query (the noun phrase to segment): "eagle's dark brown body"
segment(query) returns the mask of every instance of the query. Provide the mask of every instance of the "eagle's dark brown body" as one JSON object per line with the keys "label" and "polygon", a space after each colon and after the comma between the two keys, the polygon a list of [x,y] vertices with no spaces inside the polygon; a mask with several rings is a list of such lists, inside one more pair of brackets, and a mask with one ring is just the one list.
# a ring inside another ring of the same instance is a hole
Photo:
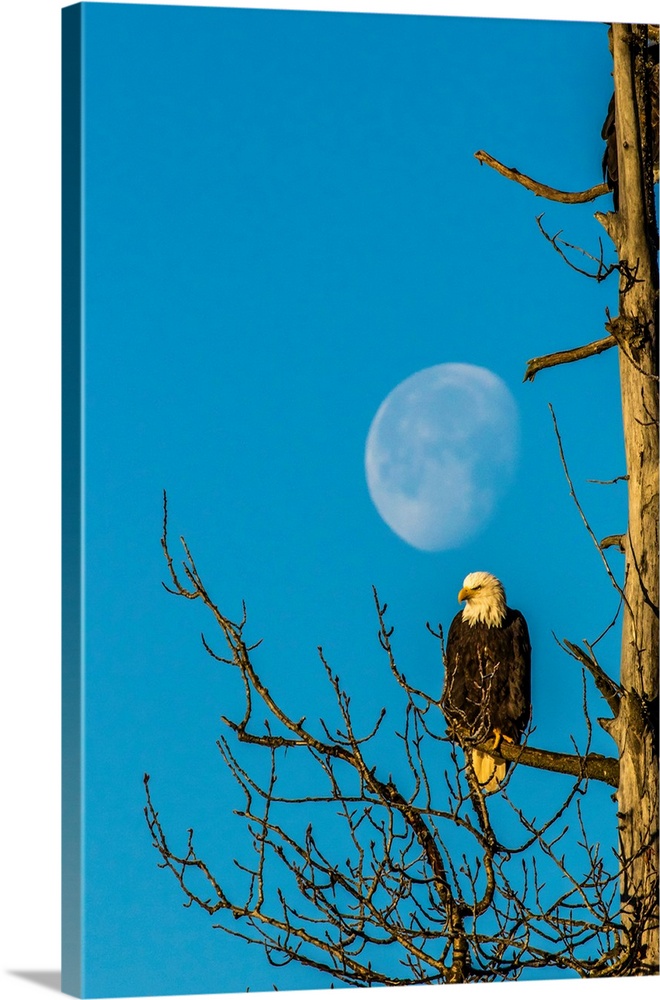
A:
{"label": "eagle's dark brown body", "polygon": [[517,744],[529,721],[531,700],[530,675],[531,645],[525,619],[519,611],[508,608],[501,626],[489,626],[480,622],[471,624],[463,620],[461,611],[454,619],[449,630],[446,647],[446,675],[441,704],[446,719],[460,731],[464,730],[476,741],[488,739],[496,729],[506,738]]}
{"label": "eagle's dark brown body", "polygon": [[468,575],[458,596],[459,602],[466,601],[465,609],[454,617],[448,634],[445,657],[445,682],[440,704],[448,723],[448,732],[463,745],[477,780],[485,792],[496,792],[506,775],[508,764],[475,747],[488,740],[495,739],[494,750],[499,749],[503,742],[518,745],[530,718],[531,704],[531,645],[526,621],[521,613],[508,607],[503,586],[492,574],[480,571]]}

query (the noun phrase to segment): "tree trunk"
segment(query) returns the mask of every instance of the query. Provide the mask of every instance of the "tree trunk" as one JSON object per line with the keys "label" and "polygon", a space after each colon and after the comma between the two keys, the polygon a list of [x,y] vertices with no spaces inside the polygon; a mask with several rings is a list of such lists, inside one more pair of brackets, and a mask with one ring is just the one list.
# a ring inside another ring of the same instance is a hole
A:
{"label": "tree trunk", "polygon": [[628,525],[625,546],[626,561],[620,682],[622,694],[618,716],[608,728],[620,747],[620,781],[617,795],[619,824],[622,919],[633,944],[629,974],[658,973],[658,767],[657,744],[658,646],[658,407],[657,323],[658,277],[656,253],[657,234],[653,197],[650,110],[651,75],[658,69],[647,70],[647,26],[621,24],[612,26],[618,171],[618,212],[599,217],[616,244],[620,267],[619,316],[607,325],[619,346],[623,425],[628,476]]}

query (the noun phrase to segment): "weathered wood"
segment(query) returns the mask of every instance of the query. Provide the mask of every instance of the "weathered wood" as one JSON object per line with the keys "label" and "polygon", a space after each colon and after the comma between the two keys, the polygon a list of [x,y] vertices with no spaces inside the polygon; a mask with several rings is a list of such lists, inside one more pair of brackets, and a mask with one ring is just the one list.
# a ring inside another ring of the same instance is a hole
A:
{"label": "weathered wood", "polygon": [[612,25],[618,168],[618,209],[615,215],[601,218],[616,246],[619,261],[634,269],[635,282],[620,273],[619,316],[610,326],[619,344],[621,396],[627,467],[629,512],[625,543],[626,571],[620,682],[622,690],[619,715],[609,725],[620,751],[620,779],[617,793],[621,863],[621,892],[624,923],[637,949],[631,973],[658,973],[658,768],[657,745],[658,649],[658,407],[657,322],[658,280],[653,234],[649,230],[649,180],[644,171],[643,147],[648,148],[650,140],[643,136],[644,109],[648,104],[649,76],[643,71],[648,35],[644,25]]}
{"label": "weathered wood", "polygon": [[548,368],[581,360],[595,356],[616,346],[617,342],[611,334],[604,338],[576,348],[555,352],[551,354],[530,359],[527,363],[527,367],[523,381],[533,381],[538,372]]}
{"label": "weathered wood", "polygon": [[501,741],[495,749],[495,741],[491,739],[478,745],[478,749],[488,752],[498,764],[504,761],[580,778],[602,781],[616,788],[619,780],[619,765],[616,759],[592,753],[582,756],[554,751],[550,751],[531,746],[510,744]]}
{"label": "weathered wood", "polygon": [[509,167],[503,164],[484,150],[479,150],[473,155],[482,164],[486,164],[507,178],[514,181],[532,192],[538,197],[567,204],[578,204],[592,201],[608,192],[608,187],[606,183],[600,183],[587,190],[578,192],[567,192],[537,181],[521,172],[516,167]]}

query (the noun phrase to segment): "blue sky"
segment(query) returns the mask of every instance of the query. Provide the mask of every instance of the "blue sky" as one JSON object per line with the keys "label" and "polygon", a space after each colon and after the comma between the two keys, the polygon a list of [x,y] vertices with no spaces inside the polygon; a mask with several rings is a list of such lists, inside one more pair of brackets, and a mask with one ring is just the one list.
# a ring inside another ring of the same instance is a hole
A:
{"label": "blue sky", "polygon": [[[262,676],[292,714],[323,714],[329,702],[315,648],[320,644],[364,717],[389,701],[387,665],[378,648],[371,585],[388,601],[399,663],[413,682],[439,696],[442,668],[425,621],[450,623],[463,577],[476,568],[495,572],[528,620],[534,649],[534,743],[550,749],[570,749],[569,734],[583,740],[580,670],[556,648],[552,635],[594,640],[615,615],[616,598],[568,493],[547,404],[554,404],[574,482],[598,538],[624,529],[625,487],[588,484],[624,471],[615,354],[544,373],[531,385],[521,383],[527,358],[602,337],[605,306],[616,307],[615,280],[600,286],[570,271],[539,233],[534,217],[544,210],[547,227],[597,254],[596,206],[568,207],[542,202],[476,162],[479,148],[558,188],[582,189],[600,181],[600,129],[612,88],[605,26],[593,24],[84,4],[85,670],[85,989],[90,996],[325,986],[328,981],[299,969],[271,970],[259,950],[238,947],[199,912],[183,909],[175,881],[159,869],[142,814],[145,770],[171,842],[183,846],[187,827],[195,827],[199,853],[220,868],[224,854],[240,850],[242,827],[231,813],[242,801],[215,748],[223,715],[241,712],[238,678],[209,659],[199,643],[199,629],[211,627],[198,606],[171,598],[160,585],[166,571],[160,547],[162,489],[169,491],[171,541],[184,533],[210,591],[230,615],[246,600]],[[518,473],[492,519],[478,536],[450,552],[423,552],[406,544],[383,523],[369,497],[364,474],[364,443],[375,412],[392,388],[420,369],[449,362],[483,366],[502,378],[518,405],[521,434]],[[520,794],[534,814],[564,797],[565,779],[517,772]],[[613,838],[614,808],[604,790],[592,790],[604,844]],[[619,636],[613,633],[602,663],[616,669]],[[595,749],[610,754],[613,747],[597,729]]]}

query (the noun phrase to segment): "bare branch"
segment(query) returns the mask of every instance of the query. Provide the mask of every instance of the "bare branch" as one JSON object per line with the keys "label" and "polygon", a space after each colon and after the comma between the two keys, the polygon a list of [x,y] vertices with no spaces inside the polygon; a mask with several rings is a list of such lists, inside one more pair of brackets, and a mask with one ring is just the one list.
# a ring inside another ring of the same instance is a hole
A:
{"label": "bare branch", "polygon": [[611,335],[577,348],[555,352],[551,354],[530,359],[527,363],[527,367],[523,381],[533,381],[539,371],[552,367],[581,360],[595,356],[617,346],[617,341]]}
{"label": "bare branch", "polygon": [[[600,283],[616,271],[626,274],[634,284],[636,278],[634,274],[629,274],[628,270],[623,268],[623,262],[615,262],[606,266],[604,259],[604,251],[602,242],[599,238],[600,255],[596,257],[584,249],[559,238],[562,230],[558,231],[554,236],[550,236],[541,223],[544,213],[536,217],[537,224],[543,236],[553,247],[570,267],[578,273]],[[575,265],[561,248],[563,247],[575,251],[598,265],[595,273],[586,270]]]}
{"label": "bare branch", "polygon": [[616,579],[589,523],[583,510],[575,491],[566,460],[556,418],[552,404],[548,404],[550,410],[560,455],[560,458],[571,496],[579,513],[583,523],[587,531],[600,555],[608,576],[614,588],[625,602],[625,596],[623,591]]}
{"label": "bare branch", "polygon": [[505,177],[518,183],[536,195],[553,201],[568,204],[578,204],[592,201],[601,196],[607,194],[609,190],[607,184],[603,183],[598,184],[589,189],[579,192],[567,192],[549,186],[536,181],[514,168],[506,166],[484,151],[480,150],[474,154],[479,162],[493,168]]}
{"label": "bare branch", "polygon": [[594,679],[597,689],[606,701],[614,716],[618,715],[622,692],[620,687],[613,679],[609,677],[596,660],[592,648],[585,642],[586,652],[578,645],[566,639],[561,642],[554,636],[560,646],[589,671]]}
{"label": "bare branch", "polygon": [[618,785],[618,761],[614,758],[605,757],[598,754],[590,754],[584,757],[526,746],[518,746],[501,742],[496,751],[493,739],[478,744],[477,748],[488,752],[498,763],[502,760],[513,763],[562,774],[598,780],[615,787]]}
{"label": "bare branch", "polygon": [[620,552],[625,553],[626,549],[626,536],[619,534],[607,536],[600,541],[599,546],[601,551],[612,547],[617,548]]}

